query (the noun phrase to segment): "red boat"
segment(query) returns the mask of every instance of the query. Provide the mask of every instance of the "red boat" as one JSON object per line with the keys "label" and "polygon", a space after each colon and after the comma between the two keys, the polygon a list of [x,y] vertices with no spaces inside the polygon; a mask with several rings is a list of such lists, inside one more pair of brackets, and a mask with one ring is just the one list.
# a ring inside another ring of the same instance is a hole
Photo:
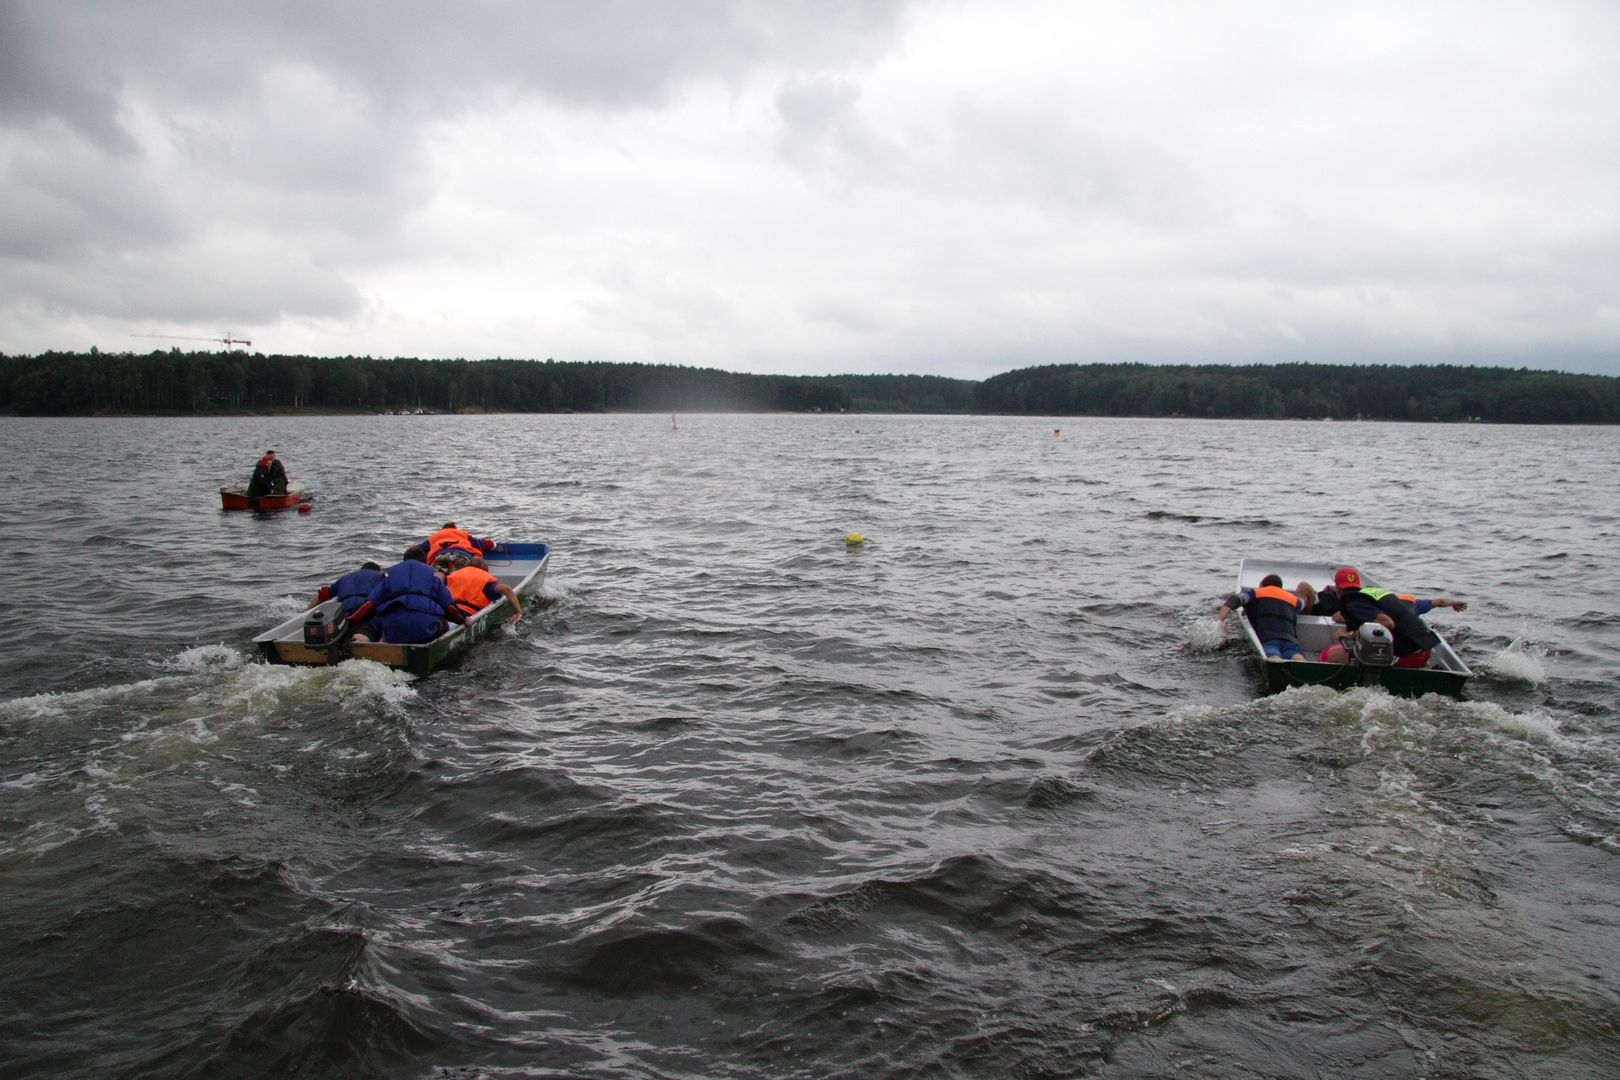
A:
{"label": "red boat", "polygon": [[289,491],[283,494],[270,494],[258,496],[248,496],[246,483],[220,487],[223,511],[270,511],[296,508],[305,501],[301,491]]}

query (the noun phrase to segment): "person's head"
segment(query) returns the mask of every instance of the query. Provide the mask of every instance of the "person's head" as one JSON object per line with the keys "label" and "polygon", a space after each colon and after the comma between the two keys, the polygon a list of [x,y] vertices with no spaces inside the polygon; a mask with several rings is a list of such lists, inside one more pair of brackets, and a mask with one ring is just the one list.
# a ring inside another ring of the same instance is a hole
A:
{"label": "person's head", "polygon": [[1282,580],[1279,574],[1273,573],[1265,576],[1260,582],[1260,587],[1282,587]]}
{"label": "person's head", "polygon": [[383,568],[377,563],[375,561],[367,560],[362,564],[361,569],[376,571],[380,572]]}
{"label": "person's head", "polygon": [[404,550],[403,557],[403,561],[409,561],[426,562],[425,553],[421,551],[419,547],[413,546]]}
{"label": "person's head", "polygon": [[475,567],[482,570],[487,570],[487,565],[485,561],[482,557],[474,557],[468,565]]}
{"label": "person's head", "polygon": [[1334,578],[1334,583],[1340,590],[1351,589],[1359,589],[1361,584],[1359,574],[1354,568],[1344,567],[1337,571]]}
{"label": "person's head", "polygon": [[453,529],[458,527],[455,521],[446,521],[442,527],[442,528],[447,529]]}
{"label": "person's head", "polygon": [[276,451],[272,450],[267,450],[264,456],[267,458],[274,458],[276,455]]}
{"label": "person's head", "polygon": [[1317,595],[1313,587],[1308,582],[1300,581],[1293,592],[1304,601],[1304,610],[1308,613],[1315,607],[1318,601]]}

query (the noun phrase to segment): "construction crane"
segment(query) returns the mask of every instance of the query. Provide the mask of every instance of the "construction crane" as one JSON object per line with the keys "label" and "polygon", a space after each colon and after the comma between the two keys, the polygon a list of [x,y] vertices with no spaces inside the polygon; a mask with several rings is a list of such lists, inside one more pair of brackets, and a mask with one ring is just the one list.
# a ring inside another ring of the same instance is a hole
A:
{"label": "construction crane", "polygon": [[170,340],[205,341],[220,343],[230,346],[234,345],[251,346],[252,342],[245,339],[236,339],[227,332],[223,337],[200,337],[177,335],[131,334],[130,337]]}

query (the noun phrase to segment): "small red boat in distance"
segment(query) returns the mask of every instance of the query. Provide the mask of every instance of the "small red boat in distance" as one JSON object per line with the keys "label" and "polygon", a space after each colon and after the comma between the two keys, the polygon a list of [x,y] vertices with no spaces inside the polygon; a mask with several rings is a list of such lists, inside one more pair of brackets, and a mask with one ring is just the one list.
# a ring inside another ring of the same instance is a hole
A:
{"label": "small red boat in distance", "polygon": [[307,502],[300,491],[290,490],[283,494],[269,494],[257,496],[248,496],[246,483],[220,487],[220,493],[223,511],[269,511],[298,508]]}

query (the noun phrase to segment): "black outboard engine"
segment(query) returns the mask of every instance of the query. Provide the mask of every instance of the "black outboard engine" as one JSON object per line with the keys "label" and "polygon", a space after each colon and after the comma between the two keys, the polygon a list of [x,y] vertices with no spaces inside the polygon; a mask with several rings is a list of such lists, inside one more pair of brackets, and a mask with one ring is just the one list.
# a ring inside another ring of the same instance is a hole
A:
{"label": "black outboard engine", "polygon": [[342,613],[341,599],[330,599],[309,610],[304,621],[303,633],[305,646],[323,647],[335,644],[340,641],[349,629],[348,619]]}
{"label": "black outboard engine", "polygon": [[1374,621],[1360,624],[1352,643],[1352,651],[1358,663],[1368,667],[1388,667],[1394,664],[1393,638],[1389,630]]}

